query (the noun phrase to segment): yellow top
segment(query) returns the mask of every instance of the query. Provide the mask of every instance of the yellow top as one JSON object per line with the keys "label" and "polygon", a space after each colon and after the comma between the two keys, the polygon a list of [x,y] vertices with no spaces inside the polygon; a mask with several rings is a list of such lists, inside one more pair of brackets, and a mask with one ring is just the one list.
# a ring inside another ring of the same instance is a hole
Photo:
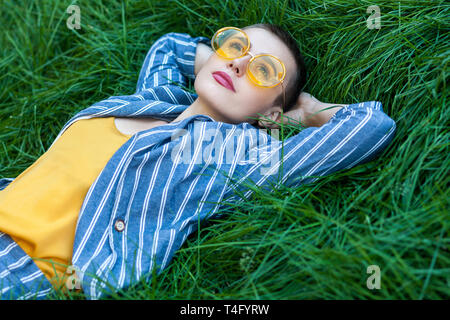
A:
{"label": "yellow top", "polygon": [[54,287],[64,289],[66,267],[70,265],[73,252],[73,245],[78,215],[88,190],[112,156],[131,136],[121,133],[114,124],[114,116],[105,118],[95,118],[79,120],[72,124],[44,154],[10,183],[4,190],[0,191],[0,231],[7,233],[34,261]]}

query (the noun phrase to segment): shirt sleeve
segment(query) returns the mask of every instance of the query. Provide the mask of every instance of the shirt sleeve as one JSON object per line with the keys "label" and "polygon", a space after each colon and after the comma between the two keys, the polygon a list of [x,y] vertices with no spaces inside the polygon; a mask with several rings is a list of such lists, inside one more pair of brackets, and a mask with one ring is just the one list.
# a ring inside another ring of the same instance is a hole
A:
{"label": "shirt sleeve", "polygon": [[90,108],[96,108],[105,112],[114,111],[117,116],[129,116],[130,114],[144,116],[149,116],[160,119],[174,119],[190,105],[193,103],[197,96],[190,93],[181,86],[186,87],[188,79],[195,79],[194,71],[196,51],[198,43],[200,42],[210,45],[210,39],[203,37],[192,37],[185,33],[168,33],[159,38],[151,47],[146,56],[139,75],[137,86],[137,92],[131,95],[112,96],[107,99],[94,103]]}
{"label": "shirt sleeve", "polygon": [[[268,143],[271,152],[267,152],[267,145],[260,143],[254,147],[248,149],[248,153],[252,153],[254,158],[259,160],[253,163],[246,161],[239,162],[236,171],[238,178],[230,184],[229,190],[234,189],[246,180],[252,186],[256,185],[264,187],[274,186],[279,187],[280,179],[283,186],[297,187],[303,184],[314,182],[319,177],[328,175],[340,170],[347,169],[374,159],[387,147],[394,138],[396,127],[395,121],[383,112],[381,102],[369,101],[346,106],[337,111],[329,121],[320,127],[308,127],[296,135],[287,139],[283,142],[268,136]],[[246,197],[252,191],[246,191]]]}
{"label": "shirt sleeve", "polygon": [[171,32],[164,35],[157,40],[151,47],[146,56],[140,72],[137,84],[137,93],[151,88],[169,85],[175,83],[182,86],[186,86],[188,79],[195,79],[194,71],[196,51],[198,43],[201,42],[210,45],[210,39],[203,37],[192,37],[185,33],[175,33]]}

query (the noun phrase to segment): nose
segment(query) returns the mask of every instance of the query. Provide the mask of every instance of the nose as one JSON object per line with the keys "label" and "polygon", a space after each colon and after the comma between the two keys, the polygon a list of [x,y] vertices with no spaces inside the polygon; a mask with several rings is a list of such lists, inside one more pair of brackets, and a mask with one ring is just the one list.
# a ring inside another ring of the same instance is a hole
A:
{"label": "nose", "polygon": [[230,61],[227,62],[227,67],[231,69],[236,76],[240,77],[244,75],[248,63],[251,58],[252,57],[248,54],[240,58],[234,59]]}

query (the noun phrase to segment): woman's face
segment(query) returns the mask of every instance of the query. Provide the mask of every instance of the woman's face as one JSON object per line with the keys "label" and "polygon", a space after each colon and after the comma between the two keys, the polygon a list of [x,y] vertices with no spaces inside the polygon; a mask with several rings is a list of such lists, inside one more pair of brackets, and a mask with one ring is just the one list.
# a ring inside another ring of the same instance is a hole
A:
{"label": "woman's face", "polygon": [[[226,122],[235,124],[245,122],[254,123],[255,121],[247,118],[250,117],[259,117],[257,113],[276,117],[283,110],[281,105],[274,105],[275,99],[282,93],[282,89],[281,85],[270,88],[265,88],[257,86],[247,77],[246,72],[247,65],[251,57],[249,54],[237,59],[231,60],[224,59],[213,53],[199,72],[195,80],[194,85],[198,97],[208,109]],[[279,58],[285,64],[286,70],[286,75],[283,85],[286,89],[287,84],[292,80],[296,69],[295,61],[291,53],[285,44],[276,36],[269,31],[261,28],[250,28],[244,30],[247,34],[250,40],[251,45],[249,50],[253,55],[265,53],[271,54]],[[229,75],[234,87],[234,91],[227,88],[218,82],[212,74],[218,71],[224,72]]]}

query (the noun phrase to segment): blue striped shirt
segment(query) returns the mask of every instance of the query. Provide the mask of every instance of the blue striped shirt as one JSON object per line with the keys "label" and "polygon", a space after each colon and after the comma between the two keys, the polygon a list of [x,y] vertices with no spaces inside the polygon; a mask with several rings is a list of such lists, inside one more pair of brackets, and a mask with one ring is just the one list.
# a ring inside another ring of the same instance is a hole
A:
{"label": "blue striped shirt", "polygon": [[[117,150],[91,186],[84,199],[77,223],[72,261],[87,298],[97,299],[114,290],[125,288],[150,275],[154,267],[159,274],[169,264],[174,254],[196,228],[198,222],[218,215],[222,200],[241,201],[252,194],[249,183],[271,191],[281,184],[292,187],[315,181],[319,177],[372,160],[384,150],[393,139],[396,126],[394,121],[384,113],[380,102],[370,101],[348,105],[341,109],[323,126],[306,128],[296,135],[282,141],[245,122],[237,125],[216,121],[207,115],[195,115],[179,121],[138,132]],[[139,77],[135,94],[109,97],[79,112],[66,123],[54,141],[75,121],[97,117],[150,117],[171,122],[191,104],[198,96],[183,89],[193,77],[197,42],[209,43],[209,39],[181,33],[168,33],[157,40],[146,55]],[[0,186],[14,179],[0,179]]]}

